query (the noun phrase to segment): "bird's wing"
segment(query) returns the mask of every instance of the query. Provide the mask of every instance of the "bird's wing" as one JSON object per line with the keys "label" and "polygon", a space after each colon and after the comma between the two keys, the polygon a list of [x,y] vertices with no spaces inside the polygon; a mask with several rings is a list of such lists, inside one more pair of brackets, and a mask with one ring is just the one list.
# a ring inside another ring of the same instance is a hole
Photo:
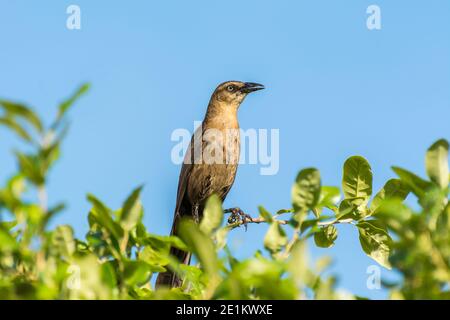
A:
{"label": "bird's wing", "polygon": [[179,178],[177,196],[175,211],[175,215],[179,212],[181,203],[182,203],[187,187],[192,167],[192,165],[193,164],[183,163],[180,174]]}
{"label": "bird's wing", "polygon": [[188,208],[191,207],[186,202],[185,196],[188,183],[192,168],[192,165],[188,163],[183,163],[180,174],[179,178],[177,196],[171,231],[171,235],[177,235],[177,227],[180,220],[183,215],[191,214],[192,209]]}
{"label": "bird's wing", "polygon": [[[191,139],[189,146],[186,153],[182,167],[180,173],[178,185],[176,206],[175,209],[175,215],[179,214],[181,205],[184,199],[189,182],[189,179],[192,171],[193,165],[196,161],[195,157],[202,154],[201,151],[201,146],[197,145],[195,141],[195,137],[200,134],[203,126],[200,126],[195,132]],[[199,152],[194,152],[194,148],[200,148]],[[201,142],[201,135],[200,140]]]}

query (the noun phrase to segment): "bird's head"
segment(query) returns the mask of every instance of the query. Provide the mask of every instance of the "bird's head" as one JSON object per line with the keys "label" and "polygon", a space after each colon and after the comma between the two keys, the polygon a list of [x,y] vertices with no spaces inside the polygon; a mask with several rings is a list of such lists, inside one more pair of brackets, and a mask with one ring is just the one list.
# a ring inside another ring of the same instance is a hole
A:
{"label": "bird's head", "polygon": [[219,85],[216,89],[213,94],[213,99],[221,102],[234,105],[239,106],[240,104],[249,93],[260,90],[264,89],[263,85],[256,83],[248,82],[232,81],[228,81]]}

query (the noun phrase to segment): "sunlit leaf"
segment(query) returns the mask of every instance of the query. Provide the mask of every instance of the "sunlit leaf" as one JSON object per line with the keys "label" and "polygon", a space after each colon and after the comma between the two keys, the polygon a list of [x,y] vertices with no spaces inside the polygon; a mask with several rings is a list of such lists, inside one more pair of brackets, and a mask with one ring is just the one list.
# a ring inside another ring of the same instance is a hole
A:
{"label": "sunlit leaf", "polygon": [[412,214],[412,210],[407,207],[404,203],[398,199],[393,198],[391,199],[387,199],[381,203],[381,205],[377,209],[375,215],[377,219],[381,219],[385,220],[388,219],[392,219],[397,222],[401,223],[405,223],[410,219]]}
{"label": "sunlit leaf", "polygon": [[227,237],[230,231],[230,228],[226,227],[225,227],[218,229],[215,236],[216,240],[216,246],[218,250],[219,250],[225,247],[227,241]]}
{"label": "sunlit leaf", "polygon": [[1,251],[10,250],[12,250],[16,248],[17,246],[16,240],[12,237],[6,228],[0,227],[0,254],[1,252]]}
{"label": "sunlit leaf", "polygon": [[360,156],[353,156],[346,160],[344,164],[342,186],[344,194],[346,199],[355,199],[354,203],[358,205],[362,203],[367,203],[368,200],[372,193],[372,171],[370,166],[366,159]]}
{"label": "sunlit leaf", "polygon": [[32,141],[32,139],[30,135],[26,130],[25,128],[24,128],[12,118],[2,117],[0,117],[0,125],[3,125],[7,127],[11,130],[15,132],[17,135],[23,139],[28,142]]}
{"label": "sunlit leaf", "polygon": [[293,206],[296,211],[305,211],[309,209],[312,210],[317,204],[319,200],[320,195],[321,183],[320,174],[318,170],[314,168],[308,168],[300,171],[292,188],[291,194],[292,202]]}
{"label": "sunlit leaf", "polygon": [[47,212],[42,222],[42,227],[44,230],[47,225],[52,219],[54,217],[66,208],[66,205],[63,203],[59,203],[54,206],[50,207],[47,211]]}
{"label": "sunlit leaf", "polygon": [[320,195],[319,202],[318,206],[323,207],[331,207],[336,205],[339,201],[341,197],[339,188],[338,187],[328,186],[322,186],[321,189]]}
{"label": "sunlit leaf", "polygon": [[66,257],[70,257],[74,254],[76,247],[75,248],[76,243],[75,243],[73,231],[71,227],[67,225],[58,226],[52,234],[51,243],[55,250],[61,255]]}
{"label": "sunlit leaf", "polygon": [[120,239],[123,235],[123,231],[119,224],[114,221],[111,216],[111,210],[107,207],[99,200],[95,196],[88,194],[87,198],[93,206],[90,213],[90,218],[95,220],[91,222],[96,222],[99,226],[104,228],[112,234],[116,239]]}
{"label": "sunlit leaf", "polygon": [[8,232],[17,225],[17,221],[13,220],[14,221],[1,221],[0,224],[0,229],[2,229]]}
{"label": "sunlit leaf", "polygon": [[391,179],[386,182],[383,188],[379,191],[373,199],[370,207],[373,212],[377,212],[376,211],[382,203],[384,201],[388,199],[396,199],[403,200],[408,196],[409,190],[407,186],[399,179]]}
{"label": "sunlit leaf", "polygon": [[282,250],[283,247],[287,245],[288,239],[286,234],[282,227],[276,222],[272,222],[269,227],[264,239],[264,246],[270,253],[274,254]]}
{"label": "sunlit leaf", "polygon": [[39,118],[32,109],[24,105],[4,100],[0,100],[0,107],[5,110],[7,116],[14,117],[19,117],[27,121],[39,132],[43,132],[43,126]]}
{"label": "sunlit leaf", "polygon": [[183,241],[179,238],[174,236],[163,236],[151,234],[148,234],[144,241],[145,245],[150,245],[154,247],[161,247],[166,246],[168,247],[173,246],[179,249],[183,250],[187,250],[186,244],[182,242]]}
{"label": "sunlit leaf", "polygon": [[297,284],[303,284],[308,282],[310,273],[308,268],[309,258],[308,250],[304,241],[297,241],[292,248],[288,262],[287,267],[289,271],[294,277]]}
{"label": "sunlit leaf", "polygon": [[154,266],[157,265],[164,266],[168,264],[169,264],[170,260],[169,259],[169,247],[165,248],[157,248],[150,246],[146,246],[139,254],[139,260],[145,261],[147,263]]}
{"label": "sunlit leaf", "polygon": [[200,224],[200,230],[206,234],[210,234],[220,227],[222,223],[223,219],[223,213],[222,204],[220,198],[215,194],[207,199],[203,213],[203,217]]}
{"label": "sunlit leaf", "polygon": [[[143,261],[139,261],[129,260],[124,262],[124,279],[128,286],[142,285],[148,281],[152,272],[151,266]],[[162,269],[158,269],[154,271],[158,271]]]}
{"label": "sunlit leaf", "polygon": [[42,148],[39,153],[39,159],[42,164],[42,169],[45,175],[47,172],[54,163],[55,162],[59,159],[60,153],[60,142],[58,141]]}
{"label": "sunlit leaf", "polygon": [[360,218],[360,214],[359,214],[357,205],[354,204],[354,199],[344,199],[340,204],[338,209],[338,213],[336,215],[336,219],[339,220],[344,220],[348,219],[359,220]]}
{"label": "sunlit leaf", "polygon": [[186,251],[187,249],[186,245],[178,238],[174,236],[161,236],[150,234],[149,233],[145,239],[142,242],[145,247],[139,255],[139,259],[144,261],[152,265],[159,265],[164,266],[170,263],[169,255],[170,253],[170,248],[173,247]]}
{"label": "sunlit leaf", "polygon": [[294,212],[294,209],[281,209],[277,211],[276,214],[279,214],[290,213]]}
{"label": "sunlit leaf", "polygon": [[359,231],[359,237],[362,248],[365,253],[381,265],[389,269],[391,268],[389,261],[389,257],[391,250],[392,244],[392,240],[388,234],[385,230],[380,228],[373,223],[369,221],[358,222],[357,226]]}
{"label": "sunlit leaf", "polygon": [[43,185],[45,181],[45,171],[40,161],[37,157],[33,155],[29,155],[19,152],[15,152],[16,157],[21,171],[24,176],[30,181],[36,185]]}
{"label": "sunlit leaf", "polygon": [[142,185],[134,190],[126,200],[123,207],[120,218],[120,223],[123,228],[128,231],[134,228],[138,224],[142,217],[142,206],[139,198],[142,189]]}
{"label": "sunlit leaf", "polygon": [[103,272],[111,272],[98,263],[98,258],[92,254],[87,254],[76,258],[72,263],[67,270],[67,279],[64,284],[69,290],[68,298],[73,299],[111,299],[113,295],[112,287],[108,286],[110,282],[105,281],[107,277]]}
{"label": "sunlit leaf", "polygon": [[216,276],[219,269],[219,262],[217,258],[215,248],[213,243],[211,239],[199,229],[199,228],[193,221],[189,220],[182,220],[180,223],[180,237],[183,241],[187,245],[197,258],[200,262],[204,269],[206,273],[212,276]]}
{"label": "sunlit leaf", "polygon": [[315,233],[314,235],[314,239],[315,243],[318,247],[327,248],[328,248],[333,246],[338,234],[336,227],[332,225],[330,225],[319,229],[321,230],[320,231]]}
{"label": "sunlit leaf", "polygon": [[409,187],[413,193],[420,198],[421,198],[426,191],[428,189],[431,187],[431,183],[404,169],[397,167],[393,166],[395,167],[392,167],[393,171],[399,176],[403,183],[407,185],[408,189]]}
{"label": "sunlit leaf", "polygon": [[264,220],[268,222],[272,222],[273,220],[272,214],[268,211],[262,206],[258,206],[259,215],[263,218],[264,218]]}
{"label": "sunlit leaf", "polygon": [[426,167],[427,173],[430,178],[434,182],[443,189],[449,187],[449,176],[448,155],[449,143],[444,139],[440,139],[431,146],[428,150],[426,156]]}
{"label": "sunlit leaf", "polygon": [[83,95],[89,90],[90,86],[90,84],[83,84],[77,89],[75,93],[66,100],[61,103],[59,107],[58,118],[59,119],[61,119],[73,104]]}

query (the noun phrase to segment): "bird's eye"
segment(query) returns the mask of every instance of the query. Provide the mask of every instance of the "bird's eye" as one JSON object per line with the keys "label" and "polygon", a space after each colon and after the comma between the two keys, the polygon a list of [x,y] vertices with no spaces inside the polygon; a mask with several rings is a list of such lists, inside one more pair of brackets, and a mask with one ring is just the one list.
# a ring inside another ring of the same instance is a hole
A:
{"label": "bird's eye", "polygon": [[236,88],[232,85],[229,85],[227,88],[227,89],[229,92],[233,92],[235,89]]}

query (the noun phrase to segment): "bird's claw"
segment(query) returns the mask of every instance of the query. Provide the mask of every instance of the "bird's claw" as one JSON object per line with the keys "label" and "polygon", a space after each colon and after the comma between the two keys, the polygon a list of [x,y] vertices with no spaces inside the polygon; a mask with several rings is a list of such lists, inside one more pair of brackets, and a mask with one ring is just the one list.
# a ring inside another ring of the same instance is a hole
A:
{"label": "bird's claw", "polygon": [[240,208],[236,207],[237,208],[232,208],[224,210],[224,213],[231,213],[229,217],[228,218],[228,224],[232,224],[238,222],[242,222],[242,226],[243,224],[247,232],[247,223],[252,220],[251,216],[247,214],[244,213]]}

